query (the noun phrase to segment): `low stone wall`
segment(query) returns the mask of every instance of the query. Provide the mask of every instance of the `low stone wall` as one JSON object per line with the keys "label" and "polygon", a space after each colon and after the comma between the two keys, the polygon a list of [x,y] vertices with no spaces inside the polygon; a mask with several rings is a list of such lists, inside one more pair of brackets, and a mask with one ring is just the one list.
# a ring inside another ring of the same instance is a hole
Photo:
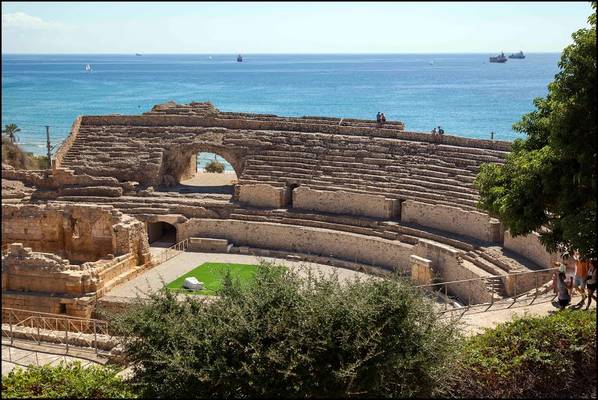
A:
{"label": "low stone wall", "polygon": [[440,205],[433,205],[411,200],[405,200],[401,206],[401,219],[403,222],[412,223],[457,234],[471,237],[480,240],[493,243],[501,241],[501,229],[500,222],[486,214],[474,211],[468,211],[455,207]]}
{"label": "low stone wall", "polygon": [[393,199],[388,199],[381,195],[360,194],[343,191],[332,191],[314,190],[307,187],[300,187],[293,190],[292,194],[293,198],[293,207],[303,209],[340,214],[345,214],[359,216],[364,216],[378,218],[394,218],[396,207],[398,201]]}
{"label": "low stone wall", "polygon": [[245,185],[241,185],[239,192],[239,203],[255,207],[272,208],[280,208],[284,206],[285,193],[285,189],[276,187],[266,184],[249,184]]}
{"label": "low stone wall", "polygon": [[224,239],[200,238],[195,237],[191,237],[188,244],[187,251],[196,252],[209,252],[226,253],[228,249],[228,241]]}
{"label": "low stone wall", "polygon": [[[461,259],[462,251],[444,245],[439,243],[424,239],[420,239],[417,244],[413,247],[413,253],[417,256],[425,260],[429,260],[429,264],[432,270],[432,276],[437,280],[446,282],[472,279],[491,275],[474,267],[466,265]],[[486,286],[482,280],[476,280],[471,282],[455,283],[447,286],[447,292],[460,298],[465,302],[469,301],[473,304],[488,302],[491,300],[491,295]],[[434,290],[444,290],[444,285],[437,285]],[[421,268],[423,263],[419,263]]]}
{"label": "low stone wall", "polygon": [[409,270],[411,250],[412,246],[396,241],[350,233],[325,229],[295,226],[283,224],[233,220],[199,219],[192,219],[178,226],[180,239],[197,236],[204,237],[226,239],[232,242],[238,247],[243,245],[266,249],[283,250],[294,252],[322,255],[382,267],[390,270],[399,269],[404,272]]}
{"label": "low stone wall", "polygon": [[512,251],[524,257],[538,265],[545,268],[550,268],[554,267],[553,263],[559,260],[558,255],[549,253],[540,242],[540,235],[534,231],[531,234],[513,237],[507,229],[504,234],[504,248]]}
{"label": "low stone wall", "polygon": [[60,167],[65,156],[68,151],[76,140],[79,130],[82,118],[80,115],[75,120],[72,125],[71,130],[69,135],[60,146],[55,154],[55,156],[52,160],[52,166],[54,169]]}

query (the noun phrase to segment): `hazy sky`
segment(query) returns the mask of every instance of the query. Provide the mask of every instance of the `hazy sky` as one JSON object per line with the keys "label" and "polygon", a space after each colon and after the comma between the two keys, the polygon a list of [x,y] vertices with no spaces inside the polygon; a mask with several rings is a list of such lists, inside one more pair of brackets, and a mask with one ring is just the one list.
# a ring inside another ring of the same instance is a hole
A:
{"label": "hazy sky", "polygon": [[140,2],[120,3],[2,2],[2,53],[9,53],[329,53],[377,53],[476,52],[493,53],[501,51],[559,52],[571,42],[571,33],[587,25],[587,17],[593,12],[589,2],[538,2],[450,3],[444,2],[290,3],[232,3],[144,3]]}

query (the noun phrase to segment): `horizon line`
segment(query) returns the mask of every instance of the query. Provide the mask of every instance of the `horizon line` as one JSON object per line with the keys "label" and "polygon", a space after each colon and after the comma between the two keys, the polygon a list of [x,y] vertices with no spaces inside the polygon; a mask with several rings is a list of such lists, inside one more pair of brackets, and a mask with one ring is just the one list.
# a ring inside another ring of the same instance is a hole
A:
{"label": "horizon line", "polygon": [[[498,52],[494,51],[479,52],[474,52],[357,52],[353,53],[337,52],[318,52],[314,53],[300,52],[295,53],[291,52],[272,53],[268,52],[242,53],[235,52],[229,53],[211,53],[207,52],[189,53],[178,53],[174,52],[170,53],[163,52],[153,53],[125,52],[111,53],[113,52],[97,53],[47,53],[21,52],[8,53],[2,52],[1,55],[134,55],[138,54],[145,55],[236,55],[240,54],[249,55],[392,55],[415,54],[494,54]],[[561,53],[562,51],[534,51],[526,52],[526,54],[550,54]],[[501,52],[505,53],[502,49]]]}

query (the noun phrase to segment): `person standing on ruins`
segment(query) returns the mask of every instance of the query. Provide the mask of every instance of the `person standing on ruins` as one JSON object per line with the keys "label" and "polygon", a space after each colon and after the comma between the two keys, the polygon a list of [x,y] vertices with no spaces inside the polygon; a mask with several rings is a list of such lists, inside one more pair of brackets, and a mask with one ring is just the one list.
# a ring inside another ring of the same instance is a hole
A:
{"label": "person standing on ruins", "polygon": [[385,113],[381,113],[380,118],[380,124],[382,125],[386,122],[386,118],[384,114]]}
{"label": "person standing on ruins", "polygon": [[376,118],[377,123],[380,124],[381,120],[381,114],[382,113],[378,112]]}
{"label": "person standing on ruins", "polygon": [[437,133],[436,128],[434,127],[431,133],[433,134],[431,135],[436,135]]}

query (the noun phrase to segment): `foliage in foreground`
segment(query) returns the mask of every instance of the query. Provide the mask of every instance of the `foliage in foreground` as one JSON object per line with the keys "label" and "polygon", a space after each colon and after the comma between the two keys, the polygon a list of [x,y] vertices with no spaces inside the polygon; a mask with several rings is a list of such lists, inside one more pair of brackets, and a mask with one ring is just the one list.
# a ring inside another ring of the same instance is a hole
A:
{"label": "foliage in foreground", "polygon": [[223,173],[225,169],[225,168],[224,164],[216,160],[212,160],[208,162],[204,168],[205,171],[209,173]]}
{"label": "foliage in foreground", "polygon": [[3,136],[2,139],[2,162],[11,166],[17,169],[46,169],[48,164],[47,157],[34,155],[28,152],[24,152],[17,144],[11,143],[8,138]]}
{"label": "foliage in foreground", "polygon": [[2,398],[62,398],[66,397],[77,398],[132,398],[136,396],[120,378],[116,376],[117,370],[111,368],[95,365],[87,367],[82,367],[79,361],[70,363],[61,362],[58,366],[54,367],[49,365],[41,366],[32,366],[26,369],[17,368],[2,378]]}
{"label": "foliage in foreground", "polygon": [[484,333],[468,339],[459,357],[457,372],[452,382],[452,395],[459,397],[528,398],[575,398],[595,396],[597,381],[596,356],[596,310],[583,311],[568,309],[545,317],[521,317],[488,330]]}
{"label": "foliage in foreground", "polygon": [[[526,234],[545,226],[550,228],[542,233],[541,240],[548,250],[565,252],[577,249],[588,258],[596,258],[596,183],[598,136],[596,121],[597,74],[596,65],[596,16],[594,12],[588,19],[589,29],[580,29],[572,35],[574,43],[564,49],[559,63],[560,71],[549,85],[547,97],[534,99],[535,110],[525,115],[513,128],[528,135],[525,140],[518,139],[513,143],[512,150],[504,165],[486,164],[481,167],[475,183],[480,192],[480,207],[501,220],[514,236]],[[591,6],[596,9],[596,1]]]}
{"label": "foliage in foreground", "polygon": [[169,290],[155,293],[125,313],[114,317],[118,332],[125,337],[123,343],[129,362],[133,363],[135,375],[133,382],[143,396],[156,397],[316,397],[431,396],[450,367],[457,336],[454,324],[440,321],[431,304],[418,294],[408,285],[396,280],[354,280],[342,285],[337,277],[309,274],[306,278],[283,267],[261,264],[251,285],[242,285],[227,275],[217,298],[211,300],[187,298],[179,302]]}

